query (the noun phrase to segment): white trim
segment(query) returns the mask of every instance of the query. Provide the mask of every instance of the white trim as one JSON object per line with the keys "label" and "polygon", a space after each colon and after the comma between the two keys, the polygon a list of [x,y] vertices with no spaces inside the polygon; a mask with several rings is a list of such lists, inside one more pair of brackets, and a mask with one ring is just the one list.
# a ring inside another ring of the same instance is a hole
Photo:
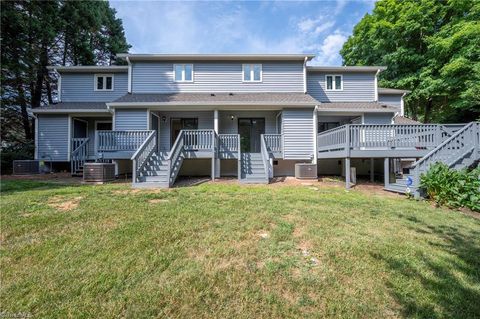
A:
{"label": "white trim", "polygon": [[151,114],[150,109],[147,109],[146,111],[147,115],[146,113],[147,117],[147,130],[151,130],[151,118],[152,112]]}
{"label": "white trim", "polygon": [[67,157],[67,161],[71,162],[71,147],[72,129],[72,116],[70,115],[68,115],[68,142]]}
{"label": "white trim", "polygon": [[131,107],[138,106],[136,107],[157,106],[190,106],[194,107],[209,106],[273,106],[308,106],[313,107],[317,104],[310,102],[227,102],[223,101],[215,102],[204,102],[198,103],[189,101],[191,102],[111,102],[106,104],[110,107]]}
{"label": "white trim", "polygon": [[120,53],[115,56],[118,58],[126,58],[127,56],[132,60],[177,60],[175,61],[184,60],[212,60],[216,61],[221,60],[227,60],[231,61],[242,60],[256,61],[261,60],[302,60],[306,57],[310,60],[315,57],[315,54],[240,54],[236,53],[228,54],[138,54]]}
{"label": "white trim", "polygon": [[115,130],[116,117],[116,113],[115,109],[112,109],[112,130]]}
{"label": "white trim", "polygon": [[132,65],[128,56],[127,55],[126,60],[128,64],[128,73],[127,78],[128,76],[128,82],[127,91],[128,93],[132,93]]}
{"label": "white trim", "polygon": [[307,66],[306,66],[308,59],[309,58],[305,57],[303,67],[303,75],[304,89],[304,93],[307,93]]}
{"label": "white trim", "polygon": [[94,142],[93,140],[94,146],[94,156],[98,155],[97,154],[97,141],[95,140],[97,137],[98,136],[97,131],[98,131],[97,126],[98,123],[112,123],[112,132],[113,130],[113,121],[103,120],[95,120],[94,123]]}
{"label": "white trim", "polygon": [[62,77],[60,73],[59,74],[58,72],[59,76],[57,83],[58,97],[58,101],[61,102],[62,92]]}
{"label": "white trim", "polygon": [[[343,91],[344,86],[343,83],[343,75],[341,74],[326,74],[325,77],[325,91]],[[335,78],[338,76],[340,76],[341,82],[341,87],[340,89],[336,89],[336,83]],[[327,78],[329,77],[332,77],[332,89],[328,89],[328,82]]]}
{"label": "white trim", "polygon": [[308,65],[307,70],[313,72],[370,72],[383,71],[387,69],[387,67],[385,66],[309,66]]}
{"label": "white trim", "polygon": [[[114,75],[113,73],[109,74],[105,73],[103,74],[94,74],[94,91],[101,92],[109,92],[114,91]],[[103,84],[104,88],[102,89],[98,89],[97,86],[97,79],[101,77],[103,77]],[[112,79],[112,85],[111,89],[107,89],[106,86],[107,80],[105,79],[109,77],[113,78]]]}
{"label": "white trim", "polygon": [[215,109],[214,112],[214,130],[217,135],[219,132],[219,114],[218,109]]}
{"label": "white trim", "polygon": [[403,116],[404,116],[404,96],[408,93],[404,93],[401,97],[400,111],[400,115]]}
{"label": "white trim", "polygon": [[374,84],[375,92],[375,96],[374,100],[376,103],[379,99],[378,86],[378,74],[380,73],[380,69],[379,71],[378,69],[375,75]]}
{"label": "white trim", "polygon": [[[262,63],[243,63],[242,66],[242,82],[245,83],[259,83],[263,82],[263,67]],[[254,67],[255,65],[259,65],[260,67],[260,79],[258,80],[254,80]],[[245,66],[248,65],[250,66],[250,80],[245,80]]]}
{"label": "white trim", "polygon": [[[193,83],[194,81],[194,64],[192,63],[177,63],[173,64],[173,81],[179,83]],[[186,65],[191,65],[192,74],[191,76],[191,80],[185,80],[186,70]],[[182,66],[181,73],[181,80],[176,80],[176,66]]]}
{"label": "white trim", "polygon": [[38,160],[38,136],[39,132],[38,123],[38,117],[34,116],[35,129],[34,136],[34,159]]}

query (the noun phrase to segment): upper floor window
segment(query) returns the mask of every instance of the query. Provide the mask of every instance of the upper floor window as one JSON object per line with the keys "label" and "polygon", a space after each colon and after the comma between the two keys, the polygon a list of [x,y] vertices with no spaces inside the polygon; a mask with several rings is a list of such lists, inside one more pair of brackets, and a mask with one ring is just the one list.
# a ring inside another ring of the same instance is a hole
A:
{"label": "upper floor window", "polygon": [[341,75],[326,75],[326,90],[329,91],[338,91],[343,90],[343,76]]}
{"label": "upper floor window", "polygon": [[246,82],[261,82],[262,80],[262,64],[243,64],[243,81]]}
{"label": "upper floor window", "polygon": [[174,67],[174,78],[175,82],[193,82],[193,65],[191,64],[175,64]]}
{"label": "upper floor window", "polygon": [[113,91],[114,87],[113,74],[96,74],[95,77],[95,83],[94,85],[95,91]]}

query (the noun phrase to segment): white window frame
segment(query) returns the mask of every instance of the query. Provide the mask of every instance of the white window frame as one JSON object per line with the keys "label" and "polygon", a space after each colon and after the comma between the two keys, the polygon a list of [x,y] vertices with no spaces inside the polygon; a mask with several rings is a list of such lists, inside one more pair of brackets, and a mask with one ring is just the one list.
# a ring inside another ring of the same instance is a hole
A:
{"label": "white window frame", "polygon": [[[325,90],[328,91],[343,91],[343,75],[341,74],[326,74],[325,77]],[[335,77],[338,77],[339,75],[341,82],[341,87],[340,89],[336,89],[335,84]],[[332,77],[332,88],[330,89],[328,89],[328,77]]]}
{"label": "white window frame", "polygon": [[[177,63],[173,65],[173,78],[174,82],[180,82],[193,83],[194,81],[194,64],[192,63]],[[191,80],[185,80],[185,73],[186,65],[190,65],[192,70],[192,73]],[[181,80],[176,80],[176,74],[175,74],[177,65],[178,66],[182,66],[182,69]]]}
{"label": "white window frame", "polygon": [[[246,64],[242,64],[242,82],[247,83],[251,83],[251,82],[255,83],[259,83],[263,81],[263,65],[260,63],[244,63]],[[254,67],[255,65],[259,65],[260,67],[260,79],[258,80],[254,80]],[[245,67],[246,65],[250,65],[250,80],[245,80]]]}
{"label": "white window frame", "polygon": [[[111,74],[95,74],[94,79],[94,91],[103,92],[109,92],[114,91],[114,75],[113,73]],[[98,89],[97,86],[97,79],[99,78],[101,77],[103,78],[103,82],[104,88],[102,89]],[[111,89],[107,89],[106,86],[106,79],[107,77],[111,77],[112,79],[112,87]]]}

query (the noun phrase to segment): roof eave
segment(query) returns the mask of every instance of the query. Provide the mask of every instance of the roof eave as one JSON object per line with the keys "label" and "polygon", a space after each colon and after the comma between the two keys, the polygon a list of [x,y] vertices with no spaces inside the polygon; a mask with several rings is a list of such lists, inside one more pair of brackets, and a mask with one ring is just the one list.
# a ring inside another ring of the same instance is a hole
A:
{"label": "roof eave", "polygon": [[108,108],[127,107],[143,107],[166,106],[277,106],[308,107],[313,107],[320,103],[316,102],[230,102],[220,101],[218,102],[114,102],[106,103]]}
{"label": "roof eave", "polygon": [[32,109],[32,113],[52,113],[50,114],[57,113],[103,113],[107,114],[109,113],[108,109],[53,109],[41,108],[39,109]]}
{"label": "roof eave", "polygon": [[128,70],[128,66],[47,66],[47,69],[55,71],[59,73],[72,73],[93,72],[127,72]]}
{"label": "roof eave", "polygon": [[385,66],[308,66],[306,71],[313,72],[381,72],[386,70],[388,68]]}
{"label": "roof eave", "polygon": [[240,60],[247,60],[251,61],[262,60],[295,60],[304,61],[305,59],[310,60],[314,58],[315,54],[135,54],[121,53],[117,54],[117,58],[128,58],[132,61],[137,60],[153,60],[176,61],[184,60],[197,61],[206,61],[227,60],[231,61]]}

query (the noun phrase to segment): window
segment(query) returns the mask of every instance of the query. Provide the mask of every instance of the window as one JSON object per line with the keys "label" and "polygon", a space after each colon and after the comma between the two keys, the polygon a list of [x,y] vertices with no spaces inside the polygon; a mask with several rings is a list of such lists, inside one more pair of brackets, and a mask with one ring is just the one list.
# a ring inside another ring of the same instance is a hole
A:
{"label": "window", "polygon": [[193,82],[193,65],[191,64],[175,64],[174,67],[174,81],[177,82]]}
{"label": "window", "polygon": [[260,64],[243,64],[243,81],[246,82],[261,82],[262,80],[262,65]]}
{"label": "window", "polygon": [[326,90],[329,91],[338,91],[343,90],[343,76],[341,75],[326,75]]}
{"label": "window", "polygon": [[320,133],[334,128],[340,126],[340,123],[338,122],[319,122],[318,125],[318,133]]}
{"label": "window", "polygon": [[113,91],[114,87],[113,80],[113,75],[109,74],[111,75],[96,74],[95,77],[95,82],[94,87],[95,91]]}

